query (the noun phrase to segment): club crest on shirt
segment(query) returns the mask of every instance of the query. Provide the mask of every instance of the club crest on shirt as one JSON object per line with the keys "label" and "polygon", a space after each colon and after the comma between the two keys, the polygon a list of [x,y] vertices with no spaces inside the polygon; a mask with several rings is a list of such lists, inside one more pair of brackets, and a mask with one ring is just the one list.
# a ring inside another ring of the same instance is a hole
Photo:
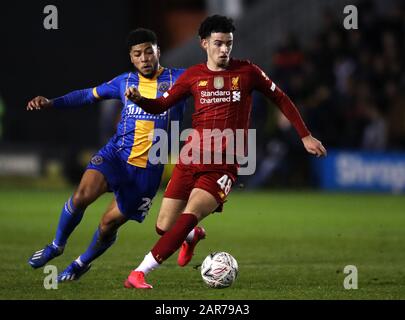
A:
{"label": "club crest on shirt", "polygon": [[239,76],[235,76],[237,77],[232,77],[231,80],[232,85],[231,86],[231,90],[239,90]]}
{"label": "club crest on shirt", "polygon": [[161,82],[158,86],[158,91],[163,93],[169,90],[170,86],[171,85],[167,82]]}
{"label": "club crest on shirt", "polygon": [[103,157],[99,155],[96,155],[92,157],[91,162],[94,165],[99,165],[103,163]]}
{"label": "club crest on shirt", "polygon": [[213,84],[215,89],[222,89],[224,86],[224,78],[221,76],[216,76],[218,77],[214,77],[214,82]]}

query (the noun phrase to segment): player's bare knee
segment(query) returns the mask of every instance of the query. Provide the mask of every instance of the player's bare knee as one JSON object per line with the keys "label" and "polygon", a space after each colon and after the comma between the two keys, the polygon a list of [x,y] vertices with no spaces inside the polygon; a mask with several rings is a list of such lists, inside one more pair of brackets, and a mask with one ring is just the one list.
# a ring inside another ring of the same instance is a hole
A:
{"label": "player's bare knee", "polygon": [[175,214],[177,215],[168,216],[170,215],[159,215],[157,221],[156,226],[160,229],[164,231],[168,231],[175,223],[176,222],[179,215]]}
{"label": "player's bare knee", "polygon": [[195,215],[198,220],[199,221],[200,221],[206,217],[206,215],[207,217],[209,213],[207,214],[204,213],[206,212],[192,212],[191,214]]}
{"label": "player's bare knee", "polygon": [[179,216],[183,211],[185,209],[183,208],[182,207],[183,210],[179,211],[180,210],[170,210],[170,208],[168,209],[160,212],[157,219],[156,226],[162,230],[167,231],[174,225],[177,220]]}
{"label": "player's bare knee", "polygon": [[94,196],[91,191],[90,188],[80,188],[74,193],[73,198],[73,203],[76,208],[84,209],[94,201]]}
{"label": "player's bare knee", "polygon": [[104,239],[110,238],[116,234],[121,224],[120,222],[115,219],[111,219],[107,217],[103,217],[99,225],[100,237]]}
{"label": "player's bare knee", "polygon": [[110,225],[100,224],[99,226],[99,230],[100,238],[102,239],[106,239],[112,237],[110,236],[116,232],[116,230]]}
{"label": "player's bare knee", "polygon": [[167,231],[166,225],[167,225],[166,221],[167,221],[166,217],[162,216],[159,213],[158,219],[157,217],[156,227],[164,231]]}
{"label": "player's bare knee", "polygon": [[157,234],[161,236],[165,234],[168,230],[161,228],[157,223],[155,226],[155,230]]}
{"label": "player's bare knee", "polygon": [[[199,221],[203,220],[206,217],[212,213],[215,209],[213,209],[209,208],[199,205],[190,205],[186,208],[185,213],[189,213],[195,215],[198,220]],[[213,206],[209,206],[211,207],[213,208]]]}
{"label": "player's bare knee", "polygon": [[114,226],[119,224],[117,220],[117,218],[109,217],[110,216],[106,215],[101,218],[100,226],[101,226],[106,229],[110,229],[114,227]]}
{"label": "player's bare knee", "polygon": [[83,196],[80,192],[76,191],[73,196],[72,198],[73,204],[75,208],[84,209],[87,207],[87,206],[84,201]]}

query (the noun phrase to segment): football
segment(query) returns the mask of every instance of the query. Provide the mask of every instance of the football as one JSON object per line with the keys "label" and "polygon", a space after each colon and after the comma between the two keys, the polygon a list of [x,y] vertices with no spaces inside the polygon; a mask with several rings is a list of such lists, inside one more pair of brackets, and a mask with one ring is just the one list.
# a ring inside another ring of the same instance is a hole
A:
{"label": "football", "polygon": [[213,252],[205,258],[201,266],[201,274],[202,278],[207,285],[212,288],[225,288],[231,286],[237,277],[238,271],[238,264],[236,260],[233,256],[226,252]]}

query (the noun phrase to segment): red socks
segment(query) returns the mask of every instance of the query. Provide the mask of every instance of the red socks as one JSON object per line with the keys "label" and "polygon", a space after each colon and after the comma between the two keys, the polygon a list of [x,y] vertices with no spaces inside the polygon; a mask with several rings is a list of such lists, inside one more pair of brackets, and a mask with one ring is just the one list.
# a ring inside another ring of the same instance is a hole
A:
{"label": "red socks", "polygon": [[152,249],[151,252],[156,261],[161,264],[165,260],[171,256],[181,245],[187,236],[194,227],[198,224],[198,220],[196,216],[192,214],[187,213],[183,213],[177,220],[173,227],[162,236],[155,245]]}

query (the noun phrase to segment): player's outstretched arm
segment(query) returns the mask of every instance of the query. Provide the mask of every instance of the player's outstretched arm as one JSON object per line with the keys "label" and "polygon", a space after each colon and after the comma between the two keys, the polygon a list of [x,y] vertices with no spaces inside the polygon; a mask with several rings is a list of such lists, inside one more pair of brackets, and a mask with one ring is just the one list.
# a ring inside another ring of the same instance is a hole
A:
{"label": "player's outstretched arm", "polygon": [[50,100],[45,97],[41,96],[38,96],[34,98],[27,103],[26,110],[30,111],[35,110],[40,110],[46,108],[52,107],[53,103],[52,104],[52,100]]}
{"label": "player's outstretched arm", "polygon": [[311,135],[307,135],[309,136],[304,137],[301,139],[303,143],[305,148],[308,152],[317,156],[318,157],[323,156],[327,156],[327,152],[325,148],[320,141],[315,138]]}
{"label": "player's outstretched arm", "polygon": [[264,94],[272,101],[273,101],[294,127],[301,138],[305,148],[308,152],[318,157],[327,155],[327,152],[321,142],[312,136],[310,132],[307,128],[297,108],[287,95],[272,81],[266,75],[258,66],[252,64],[252,72],[256,75],[255,80],[256,82],[254,87]]}
{"label": "player's outstretched arm", "polygon": [[80,106],[91,104],[103,99],[110,98],[118,98],[113,93],[109,93],[109,90],[104,90],[106,94],[106,97],[100,97],[97,92],[96,88],[87,88],[73,91],[63,96],[52,99],[48,99],[44,97],[40,96],[36,97],[27,103],[27,110],[38,110],[50,107],[53,107],[59,109],[68,109],[82,107]]}
{"label": "player's outstretched arm", "polygon": [[38,96],[27,103],[27,110],[39,110],[44,108],[53,107],[57,109],[67,109],[76,108],[94,103],[101,100],[110,99],[120,99],[120,83],[127,74],[123,74],[113,79],[98,86],[90,88],[76,90],[68,93],[62,96],[51,99],[42,96]]}

